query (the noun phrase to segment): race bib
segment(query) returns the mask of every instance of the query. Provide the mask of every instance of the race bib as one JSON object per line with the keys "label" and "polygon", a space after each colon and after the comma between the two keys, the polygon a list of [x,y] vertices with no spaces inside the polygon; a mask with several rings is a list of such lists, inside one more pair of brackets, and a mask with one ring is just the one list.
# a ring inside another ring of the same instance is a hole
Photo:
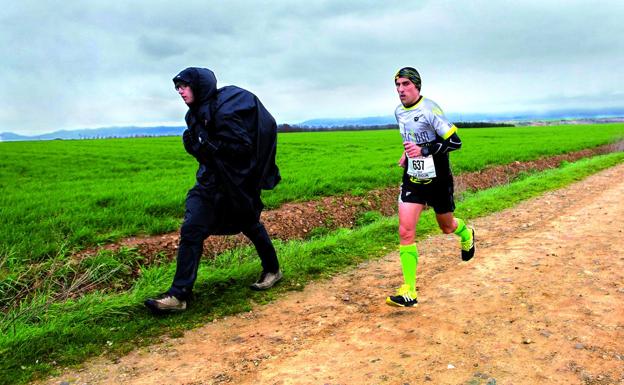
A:
{"label": "race bib", "polygon": [[430,179],[436,177],[435,165],[433,159],[434,158],[430,155],[426,157],[407,158],[407,163],[408,167],[407,171],[408,175],[418,179]]}

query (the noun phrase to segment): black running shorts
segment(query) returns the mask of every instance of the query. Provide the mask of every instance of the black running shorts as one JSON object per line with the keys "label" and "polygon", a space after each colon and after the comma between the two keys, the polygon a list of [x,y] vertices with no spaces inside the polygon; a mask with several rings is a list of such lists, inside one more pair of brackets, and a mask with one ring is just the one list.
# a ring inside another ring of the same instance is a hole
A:
{"label": "black running shorts", "polygon": [[408,203],[416,203],[426,205],[432,207],[437,214],[442,214],[455,211],[453,179],[441,180],[435,178],[421,183],[414,183],[404,180],[400,188],[399,203],[405,202]]}

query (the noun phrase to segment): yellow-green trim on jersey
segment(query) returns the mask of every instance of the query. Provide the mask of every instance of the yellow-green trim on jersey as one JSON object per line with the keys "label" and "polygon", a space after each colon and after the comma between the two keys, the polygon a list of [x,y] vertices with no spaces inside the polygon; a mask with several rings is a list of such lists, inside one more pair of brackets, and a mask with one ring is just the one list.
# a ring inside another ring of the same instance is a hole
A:
{"label": "yellow-green trim on jersey", "polygon": [[408,107],[401,105],[398,107],[401,108],[406,111],[412,110],[418,108],[422,103],[425,99],[424,97],[421,97],[417,103],[412,106]]}
{"label": "yellow-green trim on jersey", "polygon": [[453,124],[449,131],[445,134],[446,135],[441,137],[445,140],[447,139],[455,133],[457,132],[457,127]]}
{"label": "yellow-green trim on jersey", "polygon": [[408,141],[420,145],[430,143],[435,141],[437,136],[446,140],[457,131],[457,127],[445,117],[441,108],[433,101],[424,97],[422,97],[414,106],[406,107],[399,105],[395,110],[395,115],[404,142]]}

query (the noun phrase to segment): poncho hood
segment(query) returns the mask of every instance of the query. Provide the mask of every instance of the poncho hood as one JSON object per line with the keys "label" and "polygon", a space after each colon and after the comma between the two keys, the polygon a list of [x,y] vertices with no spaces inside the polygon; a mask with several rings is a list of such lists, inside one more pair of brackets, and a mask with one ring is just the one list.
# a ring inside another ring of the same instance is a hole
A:
{"label": "poncho hood", "polygon": [[175,83],[182,82],[189,84],[193,92],[194,102],[188,107],[192,108],[196,108],[206,103],[213,98],[214,98],[217,93],[217,81],[216,77],[212,71],[206,68],[190,67],[185,69],[173,78],[174,85]]}

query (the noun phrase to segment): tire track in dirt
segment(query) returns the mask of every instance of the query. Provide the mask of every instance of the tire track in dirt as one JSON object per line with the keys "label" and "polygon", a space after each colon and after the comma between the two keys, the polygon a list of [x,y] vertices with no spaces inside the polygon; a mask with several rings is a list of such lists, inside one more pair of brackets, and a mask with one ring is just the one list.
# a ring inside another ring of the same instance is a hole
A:
{"label": "tire track in dirt", "polygon": [[102,357],[87,362],[84,368],[49,380],[45,384],[114,384],[472,384],[624,384],[624,227],[620,219],[624,217],[624,165],[615,166],[571,186],[525,202],[513,208],[472,222],[477,230],[477,255],[473,261],[460,263],[457,241],[453,236],[435,235],[419,242],[419,307],[411,309],[390,308],[383,301],[402,281],[397,252],[393,252],[380,260],[364,263],[350,271],[329,280],[312,283],[301,292],[289,293],[271,304],[256,307],[250,312],[222,319],[186,333],[182,338],[164,338],[162,343],[137,350],[114,362]]}

